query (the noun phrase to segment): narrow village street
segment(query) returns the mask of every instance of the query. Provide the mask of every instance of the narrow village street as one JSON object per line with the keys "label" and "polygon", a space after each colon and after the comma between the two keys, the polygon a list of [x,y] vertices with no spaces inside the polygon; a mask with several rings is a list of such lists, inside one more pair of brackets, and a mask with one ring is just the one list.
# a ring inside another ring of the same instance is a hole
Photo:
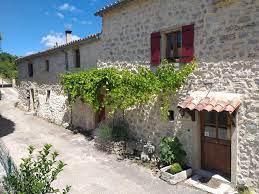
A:
{"label": "narrow village street", "polygon": [[175,186],[169,185],[151,174],[151,172],[144,168],[136,165],[129,161],[117,161],[115,156],[100,152],[94,148],[93,141],[88,141],[83,135],[74,135],[69,131],[59,126],[50,123],[40,118],[35,117],[14,107],[14,105],[17,100],[17,95],[15,90],[11,88],[2,89],[3,98],[0,102],[0,112],[1,116],[0,121],[0,131],[1,139],[9,150],[12,157],[16,164],[20,163],[20,158],[27,155],[27,147],[32,144],[38,149],[42,147],[46,142],[52,144],[56,150],[60,153],[60,157],[67,165],[62,173],[57,185],[61,187],[68,184],[72,186],[71,193],[75,194],[98,193],[124,193],[135,194],[153,193],[202,194],[202,192],[182,184]]}

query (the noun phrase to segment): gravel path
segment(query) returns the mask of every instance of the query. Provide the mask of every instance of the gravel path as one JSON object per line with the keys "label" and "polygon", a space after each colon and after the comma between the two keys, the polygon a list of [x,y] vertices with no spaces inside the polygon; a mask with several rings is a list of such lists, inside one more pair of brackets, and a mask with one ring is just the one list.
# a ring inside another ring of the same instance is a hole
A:
{"label": "gravel path", "polygon": [[4,90],[4,98],[0,103],[0,134],[2,141],[6,144],[15,163],[19,164],[20,158],[27,155],[26,149],[28,145],[33,145],[37,148],[41,148],[46,143],[51,143],[54,147],[61,155],[61,159],[65,161],[68,165],[62,173],[58,182],[56,182],[57,186],[62,187],[67,184],[72,185],[72,189],[71,193],[76,194],[101,193],[109,193],[113,194],[117,193],[130,194],[164,194],[168,193],[183,194],[203,194],[204,192],[195,189],[184,185],[173,186],[168,184],[156,177],[152,175],[150,171],[128,161],[117,161],[115,156],[109,155],[98,151],[93,147],[93,142],[86,140],[84,136],[80,135],[74,135],[69,131],[63,128],[47,122],[45,120],[35,117],[17,109],[13,105],[16,99],[16,93],[8,88]]}

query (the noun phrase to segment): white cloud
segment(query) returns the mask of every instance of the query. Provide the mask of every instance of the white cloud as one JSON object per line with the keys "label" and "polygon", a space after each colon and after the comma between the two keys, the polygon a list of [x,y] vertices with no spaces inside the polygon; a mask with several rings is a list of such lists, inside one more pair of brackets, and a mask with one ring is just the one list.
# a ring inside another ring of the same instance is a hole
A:
{"label": "white cloud", "polygon": [[57,8],[61,11],[68,11],[72,12],[77,11],[81,11],[74,6],[69,4],[69,3],[65,3],[63,4]]}
{"label": "white cloud", "polygon": [[[65,44],[66,40],[66,38],[64,33],[51,32],[47,35],[42,37],[41,42],[41,44],[43,44],[47,47],[53,47],[57,44],[60,45]],[[80,39],[80,37],[75,35],[72,35],[72,40],[76,40]]]}
{"label": "white cloud", "polygon": [[30,51],[26,53],[25,52],[25,56],[31,55],[35,53],[34,51]]}
{"label": "white cloud", "polygon": [[61,19],[65,18],[64,17],[64,15],[63,14],[58,12],[56,15]]}

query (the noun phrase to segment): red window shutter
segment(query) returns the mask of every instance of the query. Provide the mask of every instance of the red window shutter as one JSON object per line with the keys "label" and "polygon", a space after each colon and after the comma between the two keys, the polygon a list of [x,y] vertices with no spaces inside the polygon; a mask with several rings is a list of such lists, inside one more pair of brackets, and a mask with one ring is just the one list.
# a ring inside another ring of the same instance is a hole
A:
{"label": "red window shutter", "polygon": [[151,64],[154,65],[159,65],[160,63],[160,39],[161,37],[160,32],[155,32],[151,34]]}
{"label": "red window shutter", "polygon": [[190,25],[184,26],[182,28],[182,57],[180,61],[181,62],[191,62],[194,58],[194,24]]}

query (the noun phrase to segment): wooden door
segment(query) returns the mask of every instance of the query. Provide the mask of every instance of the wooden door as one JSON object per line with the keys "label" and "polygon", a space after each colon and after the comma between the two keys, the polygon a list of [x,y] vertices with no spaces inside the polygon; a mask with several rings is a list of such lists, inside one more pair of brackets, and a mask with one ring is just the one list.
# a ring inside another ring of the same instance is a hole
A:
{"label": "wooden door", "polygon": [[203,169],[214,171],[225,176],[230,177],[231,173],[231,116],[226,112],[219,113],[215,112],[204,112],[206,111],[200,113],[201,123],[201,150],[202,156],[201,161],[201,165]]}
{"label": "wooden door", "polygon": [[[104,104],[103,107],[102,106],[98,112],[97,111],[96,120],[96,126],[101,122],[105,120],[106,118],[106,110]],[[99,99],[100,97],[100,102],[103,103],[105,96],[105,94],[100,94]]]}

